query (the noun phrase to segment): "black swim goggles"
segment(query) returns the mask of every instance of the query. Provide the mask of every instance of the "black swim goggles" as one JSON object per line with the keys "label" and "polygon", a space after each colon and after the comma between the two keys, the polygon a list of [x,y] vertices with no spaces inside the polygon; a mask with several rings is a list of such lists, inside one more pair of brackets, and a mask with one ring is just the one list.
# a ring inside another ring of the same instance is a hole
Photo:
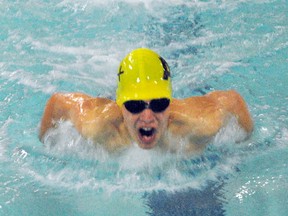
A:
{"label": "black swim goggles", "polygon": [[159,99],[154,99],[152,100],[148,103],[142,100],[134,100],[126,101],[124,104],[125,107],[130,113],[135,114],[141,113],[143,110],[147,109],[151,109],[153,112],[158,113],[162,112],[166,110],[170,103],[170,100],[167,98],[163,98]]}

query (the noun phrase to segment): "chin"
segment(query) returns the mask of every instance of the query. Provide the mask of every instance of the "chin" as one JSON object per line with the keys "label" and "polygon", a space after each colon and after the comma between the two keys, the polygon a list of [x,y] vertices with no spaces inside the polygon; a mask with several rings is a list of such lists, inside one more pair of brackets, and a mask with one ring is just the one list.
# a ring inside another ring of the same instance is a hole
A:
{"label": "chin", "polygon": [[143,149],[147,150],[152,149],[156,146],[156,142],[150,143],[148,143],[138,142],[138,146]]}

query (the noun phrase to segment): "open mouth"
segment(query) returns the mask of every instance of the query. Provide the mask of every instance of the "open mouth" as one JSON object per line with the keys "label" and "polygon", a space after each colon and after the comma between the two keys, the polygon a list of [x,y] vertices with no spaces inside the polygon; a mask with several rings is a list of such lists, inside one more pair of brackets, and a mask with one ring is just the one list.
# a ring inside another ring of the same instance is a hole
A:
{"label": "open mouth", "polygon": [[139,129],[139,137],[141,141],[145,144],[149,144],[153,142],[155,138],[156,133],[156,129],[154,128],[148,127],[144,127]]}
{"label": "open mouth", "polygon": [[141,136],[145,136],[149,137],[153,135],[155,131],[155,129],[153,128],[141,128],[140,127],[139,132],[141,135]]}

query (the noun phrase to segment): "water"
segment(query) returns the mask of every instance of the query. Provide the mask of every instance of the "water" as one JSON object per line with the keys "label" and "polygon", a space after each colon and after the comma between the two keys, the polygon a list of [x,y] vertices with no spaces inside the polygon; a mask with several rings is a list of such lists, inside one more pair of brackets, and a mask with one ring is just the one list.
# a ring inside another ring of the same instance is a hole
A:
{"label": "water", "polygon": [[[0,215],[7,215],[228,215],[286,215],[288,199],[287,145],[288,141],[287,115],[288,99],[287,93],[288,13],[287,0],[199,1],[154,1],[144,0],[136,2],[128,0],[118,1],[109,0],[65,1],[48,0],[44,1],[19,1],[1,0],[0,5],[0,90]],[[115,98],[116,74],[119,62],[126,54],[137,47],[149,47],[160,53],[170,64],[173,74],[174,97],[180,98],[203,94],[213,90],[234,89],[241,93],[247,102],[255,123],[255,129],[250,139],[240,144],[234,144],[232,135],[228,133],[221,135],[200,157],[187,157],[160,152],[156,150],[146,152],[136,147],[112,156],[84,141],[67,122],[59,128],[66,133],[66,137],[59,137],[57,146],[42,144],[38,139],[39,124],[46,101],[53,92],[83,92],[95,96]]]}

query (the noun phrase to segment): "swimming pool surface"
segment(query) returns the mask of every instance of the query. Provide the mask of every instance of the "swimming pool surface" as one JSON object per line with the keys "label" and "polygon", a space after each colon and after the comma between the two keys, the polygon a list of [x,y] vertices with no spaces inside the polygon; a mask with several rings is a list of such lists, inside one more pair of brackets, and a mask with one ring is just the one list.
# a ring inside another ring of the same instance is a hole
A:
{"label": "swimming pool surface", "polygon": [[[72,1],[40,0],[15,1],[1,0],[0,5],[0,210],[0,215],[27,215],[31,216],[52,215],[70,216],[107,215],[162,215],[265,216],[286,216],[288,211],[288,117],[288,95],[287,91],[288,77],[288,0],[246,0],[238,1],[200,0],[192,1],[180,0],[174,1],[146,0],[136,1],[126,0],[120,1],[76,0]],[[225,133],[219,134],[202,155],[195,157],[164,153],[157,150],[146,151],[133,147],[120,154],[112,155],[82,139],[68,122],[62,124],[43,145],[38,139],[39,124],[46,101],[55,92],[82,92],[99,97],[115,98],[116,75],[119,62],[128,52],[139,47],[147,47],[155,50],[165,58],[171,67],[174,93],[174,97],[181,98],[203,94],[215,90],[235,89],[244,97],[255,122],[255,129],[250,139],[236,145],[234,141],[235,125],[231,124]]]}

